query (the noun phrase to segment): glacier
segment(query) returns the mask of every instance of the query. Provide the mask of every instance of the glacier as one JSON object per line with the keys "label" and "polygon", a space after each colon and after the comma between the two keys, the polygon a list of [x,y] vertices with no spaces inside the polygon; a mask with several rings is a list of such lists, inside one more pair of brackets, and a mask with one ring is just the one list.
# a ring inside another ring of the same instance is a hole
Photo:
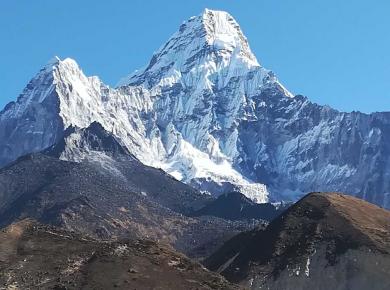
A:
{"label": "glacier", "polygon": [[[257,202],[294,201],[309,191],[344,191],[385,207],[390,207],[390,113],[365,114],[358,112],[346,113],[312,103],[306,97],[290,93],[279,81],[273,72],[264,68],[251,51],[247,40],[234,18],[226,12],[207,9],[202,13],[185,21],[166,43],[158,49],[145,67],[121,79],[115,88],[109,87],[96,76],[86,77],[74,60],[54,58],[33,78],[16,101],[9,104],[0,112],[0,167],[27,153],[39,151],[50,146],[62,137],[68,127],[85,128],[95,121],[99,123],[144,164],[162,169],[176,178],[205,192],[216,195],[236,189]],[[71,155],[63,159],[75,159]]]}

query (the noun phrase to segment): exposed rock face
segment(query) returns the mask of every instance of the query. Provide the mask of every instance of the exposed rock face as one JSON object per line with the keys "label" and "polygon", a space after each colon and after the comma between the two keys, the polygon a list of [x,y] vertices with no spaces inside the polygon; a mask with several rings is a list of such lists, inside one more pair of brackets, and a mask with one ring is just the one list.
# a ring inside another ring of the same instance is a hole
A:
{"label": "exposed rock face", "polygon": [[85,159],[89,159],[93,153],[100,152],[105,155],[109,156],[113,158],[126,155],[135,161],[137,160],[127,149],[126,147],[122,146],[114,136],[106,131],[99,123],[93,122],[86,128],[82,128],[68,127],[66,131],[63,134],[62,138],[55,144],[45,149],[43,153],[64,160],[79,162],[83,161]]}
{"label": "exposed rock face", "polygon": [[183,23],[177,32],[155,53],[147,66],[122,80],[116,89],[109,88],[96,77],[86,77],[72,59],[54,59],[33,79],[16,102],[8,105],[0,114],[0,164],[5,164],[24,154],[41,150],[56,143],[68,127],[86,128],[95,121],[101,124],[106,131],[113,134],[125,148],[144,164],[163,169],[176,178],[200,189],[218,194],[235,190],[258,202],[289,200],[296,200],[305,193],[315,190],[324,191],[344,191],[385,207],[390,207],[390,113],[363,114],[358,112],[342,113],[327,107],[314,104],[302,96],[293,97],[281,84],[272,72],[262,67],[251,52],[247,41],[235,20],[226,12],[207,10]]}
{"label": "exposed rock face", "polygon": [[30,220],[23,220],[4,229],[0,233],[0,282],[3,287],[9,289],[29,289],[33,288],[48,289],[156,289],[219,289],[238,289],[238,287],[231,284],[217,274],[209,272],[199,264],[176,252],[169,246],[146,240],[107,242],[98,241],[75,233],[52,227],[42,225]]}
{"label": "exposed rock face", "polygon": [[305,197],[272,222],[265,230],[256,230],[240,234],[229,241],[205,262],[208,267],[221,273],[229,280],[239,282],[253,289],[387,289],[390,284],[390,212],[356,198],[336,193],[312,193]]}

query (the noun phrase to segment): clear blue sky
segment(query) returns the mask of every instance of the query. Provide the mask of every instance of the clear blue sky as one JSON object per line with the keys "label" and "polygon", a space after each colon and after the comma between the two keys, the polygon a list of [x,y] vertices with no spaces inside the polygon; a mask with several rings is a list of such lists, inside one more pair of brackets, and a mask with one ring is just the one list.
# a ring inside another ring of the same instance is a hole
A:
{"label": "clear blue sky", "polygon": [[163,1],[159,0],[126,1],[70,0],[63,1],[51,0],[0,0],[0,107],[15,99],[30,79],[52,56],[57,55],[62,58],[71,57],[77,61],[87,75],[99,75],[107,84],[114,85],[123,76],[146,64],[152,55],[178,28],[182,21],[193,15],[198,15],[205,7],[229,11],[240,24],[250,43],[251,48],[262,65],[274,71],[285,86],[295,94],[304,94],[317,103],[330,105],[338,109],[347,111],[358,110],[366,112],[390,110],[390,0],[366,0],[264,0],[248,1],[222,0],[218,1],[188,0]]}

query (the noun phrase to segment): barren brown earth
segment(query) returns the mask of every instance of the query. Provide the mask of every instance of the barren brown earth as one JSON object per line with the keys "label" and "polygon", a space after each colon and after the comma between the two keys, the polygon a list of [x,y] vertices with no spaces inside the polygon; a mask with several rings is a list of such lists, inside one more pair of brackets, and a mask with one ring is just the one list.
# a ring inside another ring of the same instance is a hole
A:
{"label": "barren brown earth", "polygon": [[7,227],[0,232],[0,289],[7,289],[238,289],[234,285],[228,282],[221,276],[207,270],[200,264],[175,251],[169,246],[146,240],[106,242],[96,240],[50,226],[43,225],[31,220],[23,220]]}
{"label": "barren brown earth", "polygon": [[[265,230],[254,230],[240,234],[230,240],[221,248],[204,262],[209,269],[222,273],[228,280],[250,286],[256,286],[256,289],[328,289],[363,289],[368,286],[372,289],[389,289],[390,285],[390,212],[379,207],[354,197],[338,193],[311,193],[299,201],[271,223]],[[279,288],[278,280],[282,280],[286,288]]]}

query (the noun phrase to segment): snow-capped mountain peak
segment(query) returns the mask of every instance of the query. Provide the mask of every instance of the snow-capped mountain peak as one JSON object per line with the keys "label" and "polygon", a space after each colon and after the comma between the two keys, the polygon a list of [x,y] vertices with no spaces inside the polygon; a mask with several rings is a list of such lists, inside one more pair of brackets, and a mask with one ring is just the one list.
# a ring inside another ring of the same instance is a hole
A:
{"label": "snow-capped mountain peak", "polygon": [[[47,98],[51,97],[53,92],[59,88],[61,88],[61,84],[66,83],[69,89],[79,91],[80,88],[73,88],[77,84],[81,85],[84,82],[88,82],[98,79],[95,77],[86,77],[81,70],[75,60],[68,58],[61,60],[59,57],[55,56],[46,63],[30,82],[19,97],[16,105],[20,107],[15,112],[22,114],[25,109],[32,103],[43,103]],[[91,96],[87,93],[82,97],[88,98]],[[68,85],[72,83],[72,85]]]}
{"label": "snow-capped mountain peak", "polygon": [[58,78],[63,78],[67,73],[68,67],[72,67],[73,70],[78,67],[74,60],[69,59],[65,61],[62,61],[56,56],[49,60],[31,80],[19,96],[16,102],[12,102],[6,106],[9,107],[13,107],[13,110],[8,110],[8,114],[3,113],[2,118],[7,118],[11,117],[10,114],[14,117],[19,117],[24,114],[26,110],[34,104],[39,104],[49,100],[55,90],[55,86]]}
{"label": "snow-capped mountain peak", "polygon": [[59,57],[57,56],[52,57],[49,61],[48,61],[44,67],[46,69],[51,70],[54,66],[59,65],[57,64],[61,61]]}
{"label": "snow-capped mountain peak", "polygon": [[[215,193],[236,190],[259,202],[295,199],[304,192],[314,190],[330,191],[334,190],[349,191],[386,206],[390,204],[388,182],[381,174],[374,174],[378,165],[377,160],[388,160],[388,146],[382,132],[388,132],[389,121],[387,115],[346,114],[313,104],[303,97],[293,97],[279,82],[273,73],[259,65],[237,23],[228,13],[206,9],[201,15],[193,17],[182,24],[177,32],[155,53],[147,66],[127,78],[123,86],[113,89],[104,84],[96,77],[86,77],[73,59],[53,59],[32,79],[16,102],[11,102],[0,113],[0,165],[4,165],[24,154],[41,150],[55,144],[69,127],[86,128],[93,122],[97,122],[134,156],[146,165],[160,168],[180,180],[193,185],[199,189]],[[380,191],[378,197],[369,195],[370,191]],[[379,183],[377,190],[370,185]],[[387,168],[389,163],[383,163],[382,168]]]}
{"label": "snow-capped mountain peak", "polygon": [[81,70],[79,66],[75,60],[71,58],[60,59],[58,56],[54,56],[45,64],[38,74],[46,73],[53,74],[57,71],[61,73],[70,72],[68,73],[74,72],[72,73],[76,72],[78,75]]}
{"label": "snow-capped mountain peak", "polygon": [[[249,47],[248,41],[242,32],[238,24],[231,15],[226,12],[205,9],[203,13],[189,19],[182,24],[179,29],[153,56],[148,66],[135,72],[129,76],[122,79],[117,86],[122,86],[130,84],[135,85],[143,84],[148,87],[159,85],[171,85],[176,80],[184,75],[196,75],[198,80],[202,80],[201,89],[207,88],[211,88],[213,84],[213,75],[229,68],[230,72],[227,76],[234,76],[255,67],[260,68],[259,64]],[[264,74],[269,73],[265,69]]]}
{"label": "snow-capped mountain peak", "polygon": [[228,13],[223,11],[216,11],[208,9],[205,9],[202,15],[202,22],[206,31],[206,39],[209,45],[213,46],[216,50],[225,50],[228,52],[237,54],[250,65],[255,66],[259,66],[256,58],[251,51],[248,42],[236,20]]}
{"label": "snow-capped mountain peak", "polygon": [[[3,164],[23,154],[33,151],[38,151],[55,143],[69,127],[86,128],[93,122],[99,122],[106,131],[111,133],[135,156],[145,164],[161,168],[183,182],[190,183],[201,189],[216,193],[234,189],[242,192],[252,199],[261,202],[268,201],[267,188],[261,183],[252,181],[250,177],[243,176],[236,164],[242,159],[240,155],[239,125],[242,121],[257,118],[254,113],[256,105],[252,97],[269,88],[282,88],[272,72],[261,67],[250,50],[248,43],[239,26],[232,16],[225,12],[206,9],[203,13],[184,22],[179,29],[153,56],[148,66],[127,78],[125,85],[117,89],[112,89],[105,85],[96,77],[86,77],[74,60],[55,57],[34,77],[16,104],[8,106],[0,117],[7,120],[0,125],[0,136],[5,136],[0,146],[5,148],[0,156]],[[12,148],[8,144],[22,142],[23,146]],[[289,95],[282,90],[283,97]],[[10,127],[15,127],[12,133]]]}

